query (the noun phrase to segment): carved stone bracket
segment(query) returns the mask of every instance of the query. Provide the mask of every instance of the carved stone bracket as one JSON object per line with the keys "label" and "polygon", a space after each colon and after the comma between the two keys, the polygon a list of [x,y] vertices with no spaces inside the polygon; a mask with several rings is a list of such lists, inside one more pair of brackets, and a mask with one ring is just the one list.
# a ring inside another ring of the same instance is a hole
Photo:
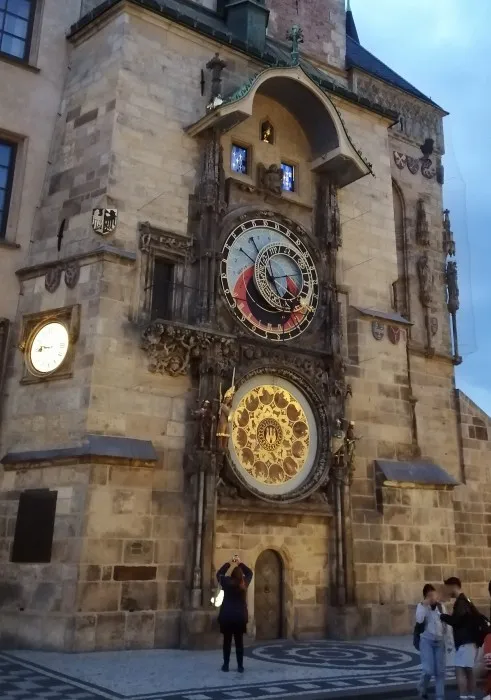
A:
{"label": "carved stone bracket", "polygon": [[235,338],[220,335],[209,331],[171,323],[157,321],[150,324],[145,328],[142,334],[142,347],[147,353],[149,357],[149,370],[153,373],[167,374],[174,377],[189,374],[193,362],[203,361],[200,367],[200,373],[216,370],[218,374],[228,374],[235,364],[238,352]]}

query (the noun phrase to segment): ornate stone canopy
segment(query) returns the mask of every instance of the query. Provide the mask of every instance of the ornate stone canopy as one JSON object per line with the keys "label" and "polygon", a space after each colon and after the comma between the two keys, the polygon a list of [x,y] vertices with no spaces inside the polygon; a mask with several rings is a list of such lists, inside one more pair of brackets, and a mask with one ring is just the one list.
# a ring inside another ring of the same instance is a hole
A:
{"label": "ornate stone canopy", "polygon": [[343,187],[359,179],[372,172],[371,166],[354,146],[339,112],[331,100],[299,66],[267,69],[258,74],[231,96],[215,106],[197,122],[187,128],[187,133],[194,137],[211,128],[226,132],[251,116],[253,112],[255,94],[262,94],[275,100],[286,108],[296,119],[303,128],[310,144],[312,155],[311,167],[314,172],[329,174],[331,181],[339,187]]}

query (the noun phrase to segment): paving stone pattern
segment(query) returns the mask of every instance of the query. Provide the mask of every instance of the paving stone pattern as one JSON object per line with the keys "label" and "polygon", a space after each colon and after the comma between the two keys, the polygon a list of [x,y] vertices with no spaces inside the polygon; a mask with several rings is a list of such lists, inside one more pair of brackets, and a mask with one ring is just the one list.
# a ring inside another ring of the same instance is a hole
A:
{"label": "paving stone pattern", "polygon": [[[386,688],[415,687],[419,674],[419,656],[405,648],[363,644],[350,644],[324,641],[308,643],[292,643],[282,642],[252,647],[245,651],[252,671],[242,677],[236,674],[233,667],[222,685],[217,685],[220,675],[216,674],[213,683],[199,672],[199,663],[192,677],[186,670],[187,663],[173,670],[173,676],[179,675],[188,682],[177,688],[172,681],[164,662],[152,693],[148,681],[147,667],[142,656],[141,672],[143,693],[134,693],[135,684],[124,692],[125,684],[111,687],[110,678],[120,671],[132,652],[122,652],[116,656],[98,655],[103,668],[108,672],[97,678],[107,680],[105,687],[87,681],[88,675],[79,671],[75,678],[74,655],[66,655],[66,674],[60,671],[60,664],[54,669],[47,654],[46,666],[38,663],[39,655],[27,652],[0,654],[0,699],[5,700],[111,700],[260,700],[266,698],[297,698],[308,694],[316,697],[320,694],[351,697],[354,689],[360,692]],[[251,667],[256,663],[274,668],[267,682],[252,682],[255,674]],[[285,677],[285,665],[298,669],[298,677]],[[314,669],[319,673],[316,677],[308,676]],[[215,655],[210,661],[216,666],[217,660]]]}

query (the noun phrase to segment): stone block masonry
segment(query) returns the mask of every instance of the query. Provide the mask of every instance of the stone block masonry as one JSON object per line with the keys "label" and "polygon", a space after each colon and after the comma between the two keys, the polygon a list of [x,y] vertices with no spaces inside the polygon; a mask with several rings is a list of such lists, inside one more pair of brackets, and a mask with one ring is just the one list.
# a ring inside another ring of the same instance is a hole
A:
{"label": "stone block masonry", "polygon": [[[104,649],[179,647],[180,617],[183,601],[186,548],[187,514],[173,452],[163,451],[155,466],[141,467],[97,463],[68,466],[57,465],[6,472],[0,497],[0,553],[2,574],[0,612],[1,627],[0,644],[4,646],[29,646],[77,651]],[[16,564],[9,562],[16,518],[18,495],[24,488],[57,488],[58,492],[52,559],[50,564]]]}

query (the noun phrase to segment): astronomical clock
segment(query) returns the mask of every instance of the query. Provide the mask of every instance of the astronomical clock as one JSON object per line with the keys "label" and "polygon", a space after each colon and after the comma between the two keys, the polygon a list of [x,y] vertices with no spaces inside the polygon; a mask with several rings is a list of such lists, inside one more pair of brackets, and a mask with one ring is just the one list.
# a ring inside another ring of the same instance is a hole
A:
{"label": "astronomical clock", "polygon": [[228,408],[228,442],[225,449],[229,475],[236,486],[224,491],[229,494],[240,492],[263,501],[278,502],[301,501],[314,492],[326,477],[328,467],[329,413],[324,394],[329,378],[319,351],[315,357],[309,355],[313,341],[312,331],[325,310],[321,303],[322,278],[315,261],[320,255],[310,250],[311,243],[300,227],[273,215],[245,217],[225,234],[219,267],[220,287],[224,310],[229,316],[228,327],[234,326],[240,338],[240,348],[237,387],[233,385]]}
{"label": "astronomical clock", "polygon": [[316,267],[306,246],[287,226],[270,219],[251,219],[238,225],[227,238],[224,245],[220,271],[222,289],[231,311],[244,327],[258,337],[277,342],[292,340],[301,335],[310,325],[315,315],[319,301],[319,285]]}

